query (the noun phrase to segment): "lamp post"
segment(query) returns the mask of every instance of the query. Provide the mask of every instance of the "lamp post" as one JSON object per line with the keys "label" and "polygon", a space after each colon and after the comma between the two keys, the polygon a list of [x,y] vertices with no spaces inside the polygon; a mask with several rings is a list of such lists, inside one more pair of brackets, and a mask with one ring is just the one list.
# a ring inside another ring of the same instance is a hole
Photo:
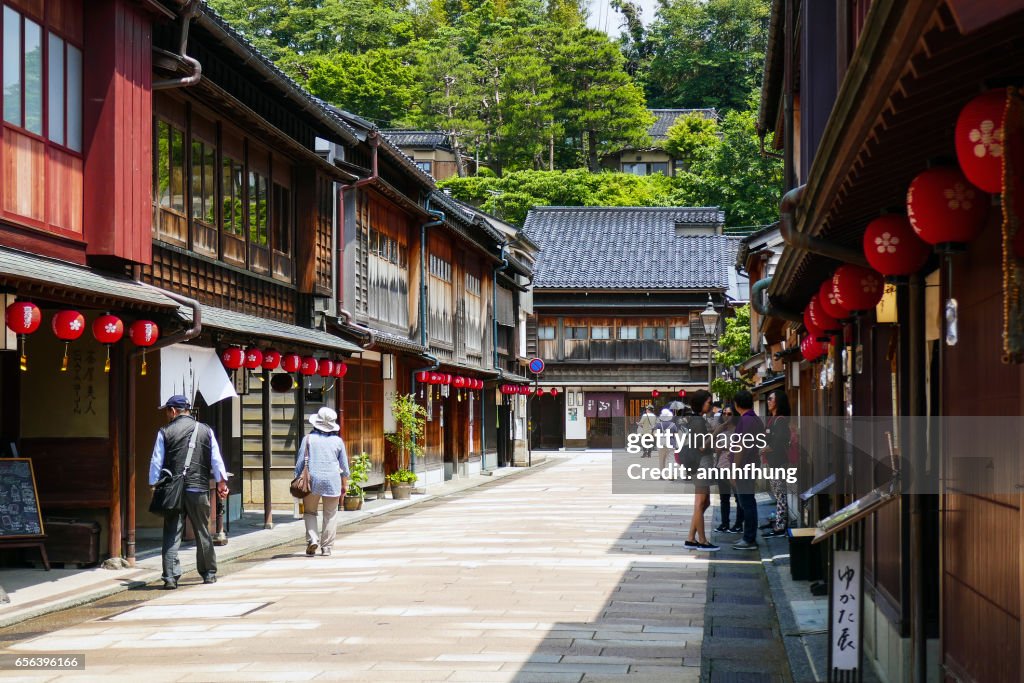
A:
{"label": "lamp post", "polygon": [[701,312],[700,316],[705,333],[709,339],[708,360],[708,391],[711,392],[714,344],[717,338],[718,326],[720,315],[715,309],[710,293],[709,293],[706,308]]}

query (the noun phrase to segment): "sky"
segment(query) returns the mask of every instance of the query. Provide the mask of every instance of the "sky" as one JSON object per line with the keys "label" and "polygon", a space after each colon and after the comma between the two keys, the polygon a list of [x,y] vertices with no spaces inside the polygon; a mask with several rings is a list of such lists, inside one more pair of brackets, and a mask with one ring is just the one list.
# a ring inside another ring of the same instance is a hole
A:
{"label": "sky", "polygon": [[[619,13],[611,9],[609,0],[589,0],[590,14],[588,21],[588,25],[596,29],[604,31],[613,37],[617,37],[621,31],[623,19]],[[645,25],[649,25],[653,19],[657,6],[657,0],[635,0],[642,9],[642,20]]]}

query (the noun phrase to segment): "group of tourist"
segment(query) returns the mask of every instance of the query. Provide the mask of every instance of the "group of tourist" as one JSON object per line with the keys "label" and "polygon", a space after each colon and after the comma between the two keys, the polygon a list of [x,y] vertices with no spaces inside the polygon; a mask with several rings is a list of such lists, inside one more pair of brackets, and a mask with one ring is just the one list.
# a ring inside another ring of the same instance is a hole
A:
{"label": "group of tourist", "polygon": [[[697,435],[711,433],[715,444],[722,444],[722,448],[688,446],[674,456],[690,470],[731,469],[750,463],[767,465],[770,469],[787,467],[792,442],[789,397],[780,389],[767,396],[768,416],[764,422],[753,410],[753,395],[747,390],[738,391],[731,404],[716,403],[708,391],[700,390],[689,396],[688,404],[675,411],[666,406],[656,415],[653,405],[648,407],[636,426],[639,432],[645,434],[678,434],[683,431]],[[717,485],[720,498],[720,524],[714,530],[724,534],[743,534],[732,547],[738,550],[757,550],[758,520],[754,480],[722,478],[712,481],[692,477],[678,480],[694,482],[694,512],[684,546],[690,550],[712,552],[720,550],[720,546],[711,541],[706,534],[705,515],[711,504],[711,486]],[[766,539],[786,535],[789,518],[787,482],[783,479],[771,479],[767,484],[777,504],[774,517],[760,527]],[[733,453],[726,444],[735,443],[733,434],[754,436],[749,442],[766,443],[766,448],[749,447]],[[659,448],[659,469],[664,469],[673,449]],[[652,457],[652,449],[645,449],[641,457]],[[690,445],[708,440],[691,438]],[[735,518],[731,517],[735,498]],[[718,438],[722,434],[730,438]]]}

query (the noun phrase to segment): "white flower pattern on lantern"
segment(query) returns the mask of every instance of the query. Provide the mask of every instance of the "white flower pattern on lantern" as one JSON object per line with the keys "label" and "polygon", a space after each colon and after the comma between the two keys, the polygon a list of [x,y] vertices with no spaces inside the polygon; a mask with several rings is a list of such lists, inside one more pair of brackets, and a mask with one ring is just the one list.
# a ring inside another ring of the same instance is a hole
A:
{"label": "white flower pattern on lantern", "polygon": [[995,157],[1001,157],[1003,154],[1003,148],[1004,130],[1002,127],[996,128],[995,123],[991,120],[986,119],[979,124],[979,127],[971,130],[968,136],[970,141],[975,143],[973,150],[976,157],[982,158],[988,155]]}
{"label": "white flower pattern on lantern", "polygon": [[117,325],[113,323],[107,323],[104,327],[104,331],[109,334],[113,334],[117,332]]}
{"label": "white flower pattern on lantern", "polygon": [[835,306],[841,306],[838,297],[833,290],[827,293],[827,297],[830,303]]}
{"label": "white flower pattern on lantern", "polygon": [[82,319],[76,319],[68,322],[69,329],[75,331],[80,330],[83,324]]}
{"label": "white flower pattern on lantern", "polygon": [[968,187],[963,183],[958,182],[954,184],[952,188],[948,188],[943,192],[944,196],[947,200],[949,209],[954,210],[962,209],[969,212],[973,204],[976,194],[973,189]]}
{"label": "white flower pattern on lantern", "polygon": [[898,236],[895,236],[888,232],[884,232],[874,240],[877,247],[878,253],[895,253],[900,240]]}
{"label": "white flower pattern on lantern", "polygon": [[875,294],[878,290],[878,280],[874,277],[865,277],[861,279],[861,285],[863,293]]}

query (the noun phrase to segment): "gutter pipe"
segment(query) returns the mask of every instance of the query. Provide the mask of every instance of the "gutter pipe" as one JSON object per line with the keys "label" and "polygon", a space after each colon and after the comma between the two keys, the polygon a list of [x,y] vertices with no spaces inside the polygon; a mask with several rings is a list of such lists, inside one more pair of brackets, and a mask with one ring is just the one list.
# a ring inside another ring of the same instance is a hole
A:
{"label": "gutter pipe", "polygon": [[[793,322],[800,322],[804,321],[801,315],[791,310],[773,303],[765,291],[772,284],[772,278],[768,277],[757,281],[751,286],[750,295],[750,299],[751,305],[757,313],[764,317],[774,317]],[[762,306],[762,293],[764,293],[764,300]]]}
{"label": "gutter pipe", "polygon": [[181,78],[157,80],[152,82],[151,87],[153,91],[193,86],[200,81],[202,73],[202,67],[199,61],[187,55],[186,51],[190,24],[192,18],[197,12],[200,0],[190,0],[182,7],[181,20],[181,28],[178,52],[176,56],[190,66],[192,71],[190,75]]}
{"label": "gutter pipe", "polygon": [[492,357],[493,369],[499,371],[499,377],[503,375],[498,363],[497,339],[498,327],[497,304],[497,274],[507,269],[509,264],[508,260],[506,256],[507,242],[500,243],[500,252],[499,257],[502,265],[494,265],[492,272],[492,311],[493,315],[492,328]]}
{"label": "gutter pipe", "polygon": [[786,245],[795,249],[827,257],[845,263],[868,267],[867,262],[862,252],[852,248],[799,232],[795,229],[796,217],[796,211],[806,192],[806,185],[800,185],[787,192],[783,197],[780,204],[780,233]]}
{"label": "gutter pipe", "polygon": [[134,359],[147,351],[154,351],[181,342],[189,340],[199,335],[202,329],[201,306],[197,300],[149,285],[145,285],[165,296],[192,309],[192,326],[187,329],[160,339],[150,347],[139,347],[131,351],[128,356],[128,379],[126,407],[127,442],[127,461],[126,484],[127,496],[125,552],[125,558],[131,568],[135,566],[136,548],[136,471],[135,464],[136,440],[135,428],[136,414],[136,375],[133,370]]}

